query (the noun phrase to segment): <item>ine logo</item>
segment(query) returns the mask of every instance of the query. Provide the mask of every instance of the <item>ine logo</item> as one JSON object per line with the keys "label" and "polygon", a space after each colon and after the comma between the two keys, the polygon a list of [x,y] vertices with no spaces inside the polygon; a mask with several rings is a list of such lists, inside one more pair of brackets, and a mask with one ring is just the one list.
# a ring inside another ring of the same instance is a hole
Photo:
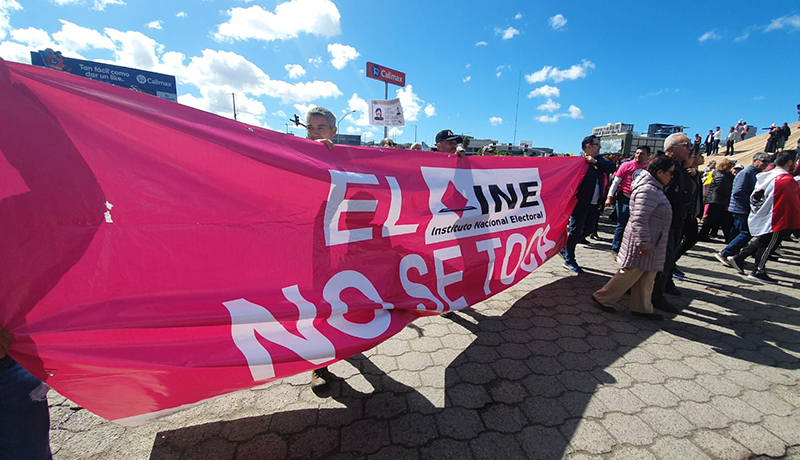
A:
{"label": "ine logo", "polygon": [[543,224],[546,220],[545,209],[541,199],[542,184],[537,168],[472,169],[468,170],[447,168],[421,167],[423,178],[429,189],[429,209],[432,216],[426,231],[426,243],[434,243],[464,237]]}
{"label": "ine logo", "polygon": [[137,75],[136,79],[138,83],[143,84],[147,83],[147,81],[146,77],[140,74],[138,75]]}

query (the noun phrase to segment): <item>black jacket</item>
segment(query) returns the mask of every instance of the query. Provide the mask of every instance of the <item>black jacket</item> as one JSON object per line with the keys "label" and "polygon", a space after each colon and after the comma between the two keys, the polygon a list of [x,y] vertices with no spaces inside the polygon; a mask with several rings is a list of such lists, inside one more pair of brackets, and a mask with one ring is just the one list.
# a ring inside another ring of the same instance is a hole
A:
{"label": "black jacket", "polygon": [[706,196],[706,203],[713,203],[723,205],[727,207],[730,201],[734,177],[731,172],[727,172],[715,171]]}
{"label": "black jacket", "polygon": [[674,175],[665,187],[664,192],[672,206],[672,219],[671,230],[683,228],[684,220],[687,214],[688,206],[692,200],[692,179],[685,168],[680,164],[676,164]]}
{"label": "black jacket", "polygon": [[605,174],[610,174],[615,172],[616,168],[614,163],[599,156],[596,157],[597,164],[590,164],[585,176],[579,185],[576,193],[578,201],[578,205],[589,205],[593,196],[596,184],[599,184],[600,190],[600,197],[598,202],[604,202],[605,198],[604,193],[604,188]]}

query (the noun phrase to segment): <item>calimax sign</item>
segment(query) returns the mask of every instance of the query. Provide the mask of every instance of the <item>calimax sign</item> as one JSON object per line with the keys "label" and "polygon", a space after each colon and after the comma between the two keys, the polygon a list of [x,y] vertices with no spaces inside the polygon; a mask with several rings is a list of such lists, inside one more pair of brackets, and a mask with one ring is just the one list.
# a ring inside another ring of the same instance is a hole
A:
{"label": "calimax sign", "polygon": [[405,87],[405,73],[385,67],[371,62],[367,62],[367,66],[366,73],[367,77],[386,82],[387,83]]}

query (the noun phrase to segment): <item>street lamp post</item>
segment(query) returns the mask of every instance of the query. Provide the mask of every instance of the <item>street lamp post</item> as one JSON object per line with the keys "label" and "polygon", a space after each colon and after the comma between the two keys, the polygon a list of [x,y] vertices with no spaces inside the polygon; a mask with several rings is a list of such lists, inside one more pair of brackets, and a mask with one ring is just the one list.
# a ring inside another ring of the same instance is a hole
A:
{"label": "street lamp post", "polygon": [[337,130],[336,139],[336,143],[339,143],[339,128],[342,121],[348,116],[357,111],[355,109],[347,113],[343,116],[341,118],[337,123]]}
{"label": "street lamp post", "polygon": [[414,126],[415,130],[415,138],[414,142],[417,143],[417,125],[408,125],[410,126]]}

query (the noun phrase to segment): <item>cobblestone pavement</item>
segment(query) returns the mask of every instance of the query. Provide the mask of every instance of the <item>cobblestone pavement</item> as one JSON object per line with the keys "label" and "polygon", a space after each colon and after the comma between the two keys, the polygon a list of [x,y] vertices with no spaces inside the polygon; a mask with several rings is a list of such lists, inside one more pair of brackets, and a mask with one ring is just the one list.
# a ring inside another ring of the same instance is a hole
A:
{"label": "cobblestone pavement", "polygon": [[450,315],[421,319],[373,350],[330,366],[335,379],[325,397],[315,396],[302,375],[221,398],[139,427],[127,428],[110,423],[50,392],[54,458],[167,459],[376,458],[398,459],[541,458],[683,459],[800,458],[800,267],[800,245],[786,242],[781,261],[768,263],[767,270],[780,281],[779,286],[755,284],[712,258],[722,244],[701,243],[678,263],[688,277],[677,284],[684,295],[669,298],[684,309],[681,314],[660,322],[636,319],[624,311],[609,315],[596,309],[589,297],[616,270],[606,242],[578,248],[578,261],[587,271],[579,276],[562,269],[560,257],[553,259],[516,286],[470,309]]}

